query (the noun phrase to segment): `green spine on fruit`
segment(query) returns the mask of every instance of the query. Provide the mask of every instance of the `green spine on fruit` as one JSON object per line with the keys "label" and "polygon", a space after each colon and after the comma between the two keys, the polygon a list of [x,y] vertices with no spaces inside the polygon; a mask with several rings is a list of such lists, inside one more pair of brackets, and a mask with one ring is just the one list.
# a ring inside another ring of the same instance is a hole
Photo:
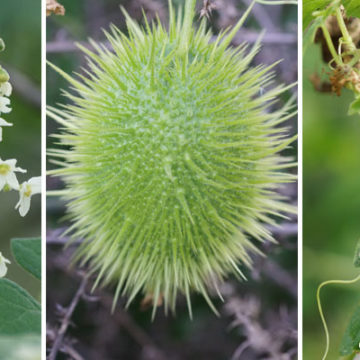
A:
{"label": "green spine on fruit", "polygon": [[60,157],[59,168],[49,173],[65,180],[66,188],[60,192],[67,205],[68,217],[73,223],[69,231],[74,239],[83,238],[75,259],[87,263],[91,271],[98,274],[96,285],[115,285],[114,305],[120,295],[127,295],[129,304],[139,292],[153,297],[154,315],[158,304],[162,299],[165,311],[174,310],[178,293],[184,294],[191,314],[190,291],[200,292],[215,312],[207,290],[210,284],[217,289],[217,283],[233,272],[242,279],[241,266],[251,266],[250,251],[258,251],[254,241],[274,240],[266,225],[275,223],[274,217],[293,210],[277,192],[278,185],[295,180],[285,169],[295,165],[279,153],[295,140],[281,124],[294,114],[292,101],[273,113],[267,110],[287,88],[281,85],[264,92],[265,88],[273,82],[274,74],[271,70],[274,65],[251,67],[250,63],[259,50],[258,42],[250,50],[246,44],[233,48],[227,47],[250,12],[251,6],[232,30],[222,32],[213,43],[204,19],[197,30],[193,25],[196,0],[186,1],[184,13],[180,9],[177,15],[169,2],[170,19],[168,32],[160,23],[140,27],[127,15],[128,37],[114,26],[106,34],[111,50],[91,40],[94,51],[81,47],[88,57],[89,70],[75,78],[50,64],[69,81],[77,93],[65,93],[72,103],[60,110],[49,106],[49,115],[63,126],[61,134],[56,135],[65,148],[50,151],[51,157]]}

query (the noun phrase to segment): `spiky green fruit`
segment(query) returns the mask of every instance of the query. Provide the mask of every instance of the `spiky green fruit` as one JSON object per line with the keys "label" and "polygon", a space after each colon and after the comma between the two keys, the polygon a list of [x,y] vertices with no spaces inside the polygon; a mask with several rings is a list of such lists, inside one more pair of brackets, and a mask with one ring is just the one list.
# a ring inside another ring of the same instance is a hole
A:
{"label": "spiky green fruit", "polygon": [[98,283],[116,285],[115,302],[120,294],[128,295],[129,304],[139,292],[152,296],[154,305],[163,299],[165,310],[174,309],[178,292],[185,294],[191,315],[190,291],[201,292],[212,308],[207,292],[208,284],[231,273],[243,276],[240,268],[243,264],[251,266],[248,250],[257,250],[250,237],[261,241],[272,238],[265,225],[273,222],[273,216],[290,209],[276,192],[277,184],[290,181],[294,178],[282,170],[292,165],[278,153],[293,141],[279,124],[289,118],[292,105],[288,104],[276,112],[267,111],[269,106],[285,88],[281,86],[262,92],[272,81],[271,67],[249,65],[259,48],[259,43],[249,50],[246,45],[235,48],[227,48],[249,12],[250,8],[232,31],[223,33],[213,42],[204,20],[197,31],[193,26],[195,0],[186,1],[184,16],[179,12],[176,20],[170,3],[170,23],[168,32],[159,24],[141,28],[127,16],[128,38],[115,27],[106,35],[111,45],[111,50],[92,42],[97,53],[81,48],[88,55],[89,71],[78,80],[55,68],[77,89],[77,95],[66,94],[74,102],[63,110],[49,108],[49,114],[65,128],[59,136],[66,150],[52,150],[51,155],[64,158],[60,168],[50,173],[61,176],[67,185],[62,194],[67,203],[69,217],[73,222],[73,237],[84,239],[77,254],[98,276]]}

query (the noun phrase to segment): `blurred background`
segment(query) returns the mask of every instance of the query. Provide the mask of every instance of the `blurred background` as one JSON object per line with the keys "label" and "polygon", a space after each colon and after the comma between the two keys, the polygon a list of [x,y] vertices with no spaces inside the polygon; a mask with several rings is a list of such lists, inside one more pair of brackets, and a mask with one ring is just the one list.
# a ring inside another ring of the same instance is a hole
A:
{"label": "blurred background", "polygon": [[[360,116],[347,116],[347,109],[354,96],[345,89],[340,97],[331,94],[315,92],[309,78],[316,72],[325,79],[327,67],[322,61],[319,46],[314,45],[306,52],[304,60],[303,118],[303,154],[304,178],[303,183],[304,245],[303,249],[304,343],[304,360],[318,360],[324,351],[325,337],[316,304],[316,289],[322,281],[334,279],[351,279],[360,272],[353,267],[353,258],[357,242],[360,237],[360,193],[359,189],[360,179]],[[322,303],[330,332],[331,344],[330,359],[337,359],[340,344],[347,325],[360,299],[359,284],[348,286],[330,286],[322,291]]]}
{"label": "blurred background", "polygon": [[[57,197],[48,197],[47,206],[47,344],[50,352],[58,338],[58,330],[61,325],[68,325],[69,304],[76,305],[60,350],[56,359],[117,360],[172,360],[195,360],[254,359],[288,360],[297,358],[297,231],[296,218],[285,220],[277,230],[273,229],[278,245],[264,244],[262,250],[267,254],[267,258],[254,256],[254,270],[244,270],[250,281],[241,283],[231,277],[222,287],[226,302],[214,300],[221,314],[219,318],[214,315],[200,296],[192,295],[194,321],[189,319],[185,301],[181,298],[178,303],[176,316],[165,317],[160,308],[153,323],[150,312],[141,309],[141,297],[134,302],[128,311],[124,311],[124,299],[121,299],[112,316],[110,311],[112,300],[113,289],[103,289],[89,295],[92,281],[76,268],[69,268],[69,259],[75,247],[69,247],[64,251],[64,239],[59,236],[69,223],[59,220],[64,216],[65,206]],[[138,22],[142,22],[141,7],[149,19],[153,19],[157,13],[164,24],[168,22],[167,0],[61,0],[67,12],[64,17],[53,15],[47,18],[47,59],[69,73],[83,71],[79,68],[85,65],[84,55],[75,48],[74,41],[85,42],[91,37],[98,41],[105,41],[102,31],[112,23],[126,32],[123,15],[120,10],[121,4]],[[284,59],[276,68],[276,81],[289,84],[297,80],[297,6],[265,6],[257,4],[245,25],[236,36],[232,45],[238,45],[244,41],[254,43],[262,30],[267,30],[263,40],[264,46],[253,65],[261,63],[270,64],[280,59]],[[215,34],[237,21],[251,1],[224,0],[211,2],[216,6],[209,23]],[[51,106],[68,101],[61,94],[61,89],[68,89],[68,83],[48,67],[47,72],[47,103]],[[292,204],[297,204],[297,183],[285,186],[281,191],[289,197]],[[47,119],[48,147],[57,146],[50,134],[57,132],[57,124]],[[50,176],[47,180],[48,190],[59,189],[64,185],[57,179]],[[290,132],[295,134],[297,130],[297,118],[289,120]],[[297,149],[295,144],[288,154],[296,157]],[[176,6],[184,1],[172,0]],[[200,0],[197,5],[200,12],[202,4]],[[48,168],[54,168],[49,160]]]}
{"label": "blurred background", "polygon": [[[41,67],[41,0],[9,0],[0,2],[0,37],[4,40],[6,47],[5,51],[0,53],[0,64],[8,71],[13,89],[13,93],[10,97],[12,112],[1,116],[8,122],[13,123],[13,127],[3,127],[3,140],[0,144],[0,156],[2,160],[14,158],[18,160],[17,166],[28,170],[26,174],[18,173],[18,179],[20,183],[34,176],[39,176],[41,172]],[[0,192],[0,227],[1,231],[0,244],[0,250],[6,258],[10,259],[12,263],[8,268],[7,277],[27,289],[36,299],[40,300],[40,283],[18,265],[12,257],[10,250],[10,239],[17,237],[39,237],[41,230],[41,223],[40,196],[33,196],[30,212],[23,219],[15,208],[19,196],[17,192],[12,191],[6,193]]]}

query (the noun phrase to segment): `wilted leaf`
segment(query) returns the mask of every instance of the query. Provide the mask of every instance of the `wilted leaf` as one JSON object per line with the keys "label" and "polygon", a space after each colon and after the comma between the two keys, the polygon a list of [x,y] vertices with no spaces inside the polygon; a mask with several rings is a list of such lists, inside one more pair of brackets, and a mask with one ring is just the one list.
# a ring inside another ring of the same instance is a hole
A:
{"label": "wilted leaf", "polygon": [[48,16],[52,14],[53,13],[56,15],[64,15],[65,13],[65,8],[55,0],[46,0],[46,15]]}

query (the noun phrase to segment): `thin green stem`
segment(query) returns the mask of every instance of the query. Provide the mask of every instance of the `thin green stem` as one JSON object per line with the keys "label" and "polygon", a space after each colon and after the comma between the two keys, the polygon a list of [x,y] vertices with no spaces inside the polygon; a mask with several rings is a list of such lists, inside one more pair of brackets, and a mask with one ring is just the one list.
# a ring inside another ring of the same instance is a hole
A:
{"label": "thin green stem", "polygon": [[353,56],[352,60],[347,64],[351,67],[354,67],[360,60],[360,52],[358,49]]}
{"label": "thin green stem", "polygon": [[345,23],[343,17],[340,7],[339,6],[336,10],[336,16],[339,27],[341,31],[343,40],[345,44],[349,46],[351,52],[356,50],[356,47],[353,42],[352,38],[349,33],[348,31]]}
{"label": "thin green stem", "polygon": [[321,28],[329,50],[333,58],[337,64],[338,65],[342,65],[342,61],[341,57],[337,53],[332,40],[329,32],[325,24],[321,25]]}
{"label": "thin green stem", "polygon": [[326,346],[324,354],[321,360],[325,360],[327,356],[329,351],[330,341],[329,333],[326,321],[323,313],[320,296],[320,292],[323,287],[330,284],[352,284],[360,280],[360,273],[358,276],[351,280],[332,280],[326,281],[320,284],[317,290],[317,302],[320,315],[323,325],[326,337]]}

